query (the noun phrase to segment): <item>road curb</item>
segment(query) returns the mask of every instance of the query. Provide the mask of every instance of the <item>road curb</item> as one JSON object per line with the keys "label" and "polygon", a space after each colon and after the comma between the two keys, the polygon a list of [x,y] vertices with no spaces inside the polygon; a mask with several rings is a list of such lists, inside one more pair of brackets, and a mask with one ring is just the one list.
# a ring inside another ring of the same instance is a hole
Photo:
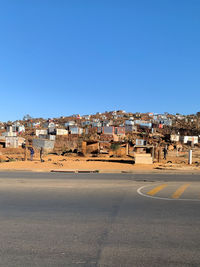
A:
{"label": "road curb", "polygon": [[65,173],[77,173],[77,170],[64,170],[60,169],[56,169],[54,170],[50,170],[50,172],[54,172]]}
{"label": "road curb", "polygon": [[55,169],[56,170],[52,170],[49,172],[53,172],[66,173],[99,173],[99,170],[69,170]]}

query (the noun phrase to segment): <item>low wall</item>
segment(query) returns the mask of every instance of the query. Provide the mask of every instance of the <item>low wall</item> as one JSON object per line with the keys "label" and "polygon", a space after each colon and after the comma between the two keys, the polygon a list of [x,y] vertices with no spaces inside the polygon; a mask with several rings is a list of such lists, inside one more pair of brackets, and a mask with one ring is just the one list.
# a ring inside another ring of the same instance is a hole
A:
{"label": "low wall", "polygon": [[152,164],[153,162],[151,155],[152,154],[139,154],[135,153],[135,164]]}

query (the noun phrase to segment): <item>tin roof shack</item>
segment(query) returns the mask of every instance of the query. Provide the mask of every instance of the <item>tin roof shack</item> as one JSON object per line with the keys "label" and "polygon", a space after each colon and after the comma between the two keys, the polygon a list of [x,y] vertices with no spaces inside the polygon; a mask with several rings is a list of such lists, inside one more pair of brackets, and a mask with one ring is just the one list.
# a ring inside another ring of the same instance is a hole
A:
{"label": "tin roof shack", "polygon": [[168,118],[166,114],[156,114],[158,115],[154,115],[153,118],[153,122],[159,125],[172,126],[172,119]]}
{"label": "tin roof shack", "polygon": [[181,136],[180,138],[180,142],[181,141],[185,144],[191,145],[198,144],[198,136]]}
{"label": "tin roof shack", "polygon": [[91,125],[92,122],[88,120],[87,121],[83,121],[81,122],[81,126],[84,127]]}
{"label": "tin roof shack", "polygon": [[3,136],[15,136],[18,134],[14,131],[13,130],[13,126],[11,125],[6,125],[6,132],[2,133]]}
{"label": "tin roof shack", "polygon": [[[51,135],[51,134],[47,136],[47,139],[55,141],[56,140],[56,136],[55,135]],[[45,137],[45,139],[46,139],[46,138]]]}
{"label": "tin roof shack", "polygon": [[135,124],[137,125],[141,128],[145,129],[146,128],[151,129],[152,127],[152,123],[147,121],[139,120],[135,120]]}
{"label": "tin roof shack", "polygon": [[53,151],[55,142],[54,140],[40,139],[33,139],[33,147],[37,148],[35,149],[39,149],[43,148],[46,152],[50,152]]}
{"label": "tin roof shack", "polygon": [[101,127],[102,125],[102,123],[100,122],[92,122],[92,127]]}
{"label": "tin roof shack", "polygon": [[135,124],[132,118],[130,118],[130,119],[125,121],[125,125],[134,125]]}
{"label": "tin roof shack", "polygon": [[146,146],[147,145],[147,141],[143,139],[136,139],[136,146],[141,146],[139,145],[143,146]]}
{"label": "tin roof shack", "polygon": [[121,136],[125,136],[125,127],[115,127],[115,134]]}
{"label": "tin roof shack", "polygon": [[11,125],[7,125],[6,128],[6,132],[2,133],[2,136],[11,136],[11,137],[15,136],[16,137],[17,136],[17,132],[14,132],[13,130],[13,126]]}
{"label": "tin roof shack", "polygon": [[19,133],[20,134],[25,132],[25,126],[18,123],[13,125],[12,126],[12,131],[15,132]]}
{"label": "tin roof shack", "polygon": [[[104,126],[106,127],[102,127],[101,130],[100,140],[103,141],[117,141],[115,142],[119,141],[119,137],[115,134],[115,127],[113,126]],[[99,127],[98,129],[100,129]]]}
{"label": "tin roof shack", "polygon": [[91,115],[83,115],[82,118],[86,120],[90,120]]}
{"label": "tin roof shack", "polygon": [[59,136],[64,136],[68,135],[68,130],[64,129],[56,129],[56,135]]}
{"label": "tin roof shack", "polygon": [[106,127],[102,127],[102,134],[107,135],[114,135],[115,133],[115,127],[113,126],[104,126]]}
{"label": "tin roof shack", "polygon": [[170,119],[160,119],[162,120],[158,120],[159,124],[166,126],[172,126],[172,120]]}
{"label": "tin roof shack", "polygon": [[70,134],[73,135],[81,135],[83,133],[83,129],[79,127],[70,127]]}
{"label": "tin roof shack", "polygon": [[42,136],[47,135],[48,135],[48,130],[46,129],[36,129],[35,133],[38,138],[40,135],[44,135]]}
{"label": "tin roof shack", "polygon": [[179,142],[180,138],[180,135],[172,134],[170,136],[170,141],[173,142]]}
{"label": "tin roof shack", "polygon": [[46,121],[42,123],[41,127],[44,128],[48,128],[49,123],[50,122]]}
{"label": "tin roof shack", "polygon": [[21,137],[11,136],[6,136],[5,139],[5,147],[8,148],[17,148],[22,147],[22,145],[25,141],[25,139]]}
{"label": "tin roof shack", "polygon": [[33,128],[39,128],[41,123],[40,122],[36,122],[32,124]]}
{"label": "tin roof shack", "polygon": [[105,127],[111,127],[109,126],[113,125],[113,121],[111,120],[105,120],[103,121],[102,122],[102,126]]}
{"label": "tin roof shack", "polygon": [[9,136],[5,137],[5,139],[6,143],[5,141],[5,147],[8,148],[18,148],[18,138],[16,137],[12,137]]}
{"label": "tin roof shack", "polygon": [[65,123],[65,126],[66,128],[75,126],[76,124],[76,122],[74,121],[69,121]]}
{"label": "tin roof shack", "polygon": [[137,126],[133,125],[125,125],[125,133],[128,133],[137,132]]}
{"label": "tin roof shack", "polygon": [[119,138],[121,140],[125,138],[125,127],[115,127],[115,136],[116,134]]}
{"label": "tin roof shack", "polygon": [[51,134],[55,134],[56,132],[56,124],[54,122],[50,122],[48,126],[48,133]]}

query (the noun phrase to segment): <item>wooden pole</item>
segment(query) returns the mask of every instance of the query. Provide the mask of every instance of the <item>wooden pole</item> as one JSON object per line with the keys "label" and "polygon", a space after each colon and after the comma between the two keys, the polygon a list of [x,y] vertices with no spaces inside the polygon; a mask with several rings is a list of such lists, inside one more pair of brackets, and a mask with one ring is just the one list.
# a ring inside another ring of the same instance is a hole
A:
{"label": "wooden pole", "polygon": [[189,150],[188,157],[188,164],[190,164],[191,166],[192,162],[192,150]]}
{"label": "wooden pole", "polygon": [[129,144],[127,142],[126,147],[126,154],[128,157],[129,153]]}
{"label": "wooden pole", "polygon": [[159,146],[158,151],[158,162],[160,162],[161,151]]}
{"label": "wooden pole", "polygon": [[24,161],[27,161],[27,156],[28,152],[27,154],[28,150],[28,140],[25,140],[25,144],[24,153]]}

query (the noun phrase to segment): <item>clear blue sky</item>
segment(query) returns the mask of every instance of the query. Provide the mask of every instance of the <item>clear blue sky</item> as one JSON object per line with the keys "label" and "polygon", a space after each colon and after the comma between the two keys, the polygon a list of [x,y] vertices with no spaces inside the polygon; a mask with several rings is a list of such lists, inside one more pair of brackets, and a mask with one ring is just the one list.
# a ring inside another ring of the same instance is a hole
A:
{"label": "clear blue sky", "polygon": [[27,113],[34,117],[55,117],[64,116],[75,113],[90,114],[99,111],[122,109],[134,112],[141,111],[181,113],[188,114],[200,111],[200,0],[75,0],[0,0],[0,95],[1,99],[0,116],[1,121],[20,119]]}

